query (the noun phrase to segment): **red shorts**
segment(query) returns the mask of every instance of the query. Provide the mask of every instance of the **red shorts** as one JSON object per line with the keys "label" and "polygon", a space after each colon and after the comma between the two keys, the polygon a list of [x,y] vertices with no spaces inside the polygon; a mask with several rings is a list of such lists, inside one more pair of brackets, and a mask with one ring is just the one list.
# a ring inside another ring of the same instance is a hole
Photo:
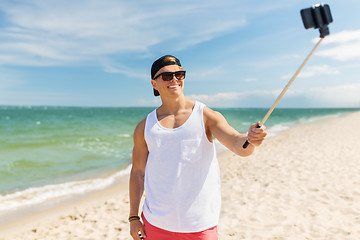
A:
{"label": "red shorts", "polygon": [[168,239],[175,240],[218,240],[218,237],[217,226],[208,229],[200,232],[189,233],[185,233],[171,232],[154,226],[149,223],[145,218],[143,214],[142,213],[142,218],[144,225],[144,229],[146,236],[145,240],[170,240]]}

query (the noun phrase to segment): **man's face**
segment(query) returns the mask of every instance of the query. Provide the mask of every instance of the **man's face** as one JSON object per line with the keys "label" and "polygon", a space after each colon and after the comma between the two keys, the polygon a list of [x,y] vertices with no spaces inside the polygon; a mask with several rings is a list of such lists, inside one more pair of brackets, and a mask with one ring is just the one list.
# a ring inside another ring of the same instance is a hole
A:
{"label": "man's face", "polygon": [[[152,78],[151,83],[154,88],[159,91],[161,97],[162,96],[178,96],[183,94],[184,82],[184,80],[177,80],[174,75],[171,81],[164,81],[161,75],[159,77],[154,80]],[[155,75],[156,76],[162,73],[167,72],[175,72],[184,70],[179,66],[177,65],[169,65],[161,68]]]}

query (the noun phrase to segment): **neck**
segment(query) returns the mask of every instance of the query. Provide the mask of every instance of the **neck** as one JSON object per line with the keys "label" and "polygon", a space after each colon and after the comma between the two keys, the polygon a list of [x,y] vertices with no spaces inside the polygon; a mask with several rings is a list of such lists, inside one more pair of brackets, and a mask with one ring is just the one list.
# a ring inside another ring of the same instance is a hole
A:
{"label": "neck", "polygon": [[158,108],[162,111],[171,114],[173,114],[180,111],[193,106],[193,101],[187,98],[183,95],[182,96],[175,98],[165,98],[167,99],[161,98],[162,102],[162,105]]}

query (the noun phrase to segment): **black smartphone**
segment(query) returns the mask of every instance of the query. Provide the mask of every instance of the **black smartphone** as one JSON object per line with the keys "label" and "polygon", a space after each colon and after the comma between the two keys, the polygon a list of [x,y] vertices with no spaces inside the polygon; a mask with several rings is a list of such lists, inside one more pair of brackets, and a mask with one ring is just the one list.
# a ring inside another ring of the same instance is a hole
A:
{"label": "black smartphone", "polygon": [[306,29],[315,28],[315,29],[319,28],[321,37],[323,37],[327,35],[329,35],[329,31],[327,25],[331,23],[333,21],[329,5],[325,4],[318,4],[309,8],[303,9],[301,11],[301,15],[303,22],[304,26]]}
{"label": "black smartphone", "polygon": [[330,8],[327,4],[323,5],[317,4],[319,5],[315,5],[312,7],[304,9],[301,10],[301,14],[305,29],[314,28],[319,28],[323,26],[323,25],[327,25],[331,23],[333,20],[331,15]]}

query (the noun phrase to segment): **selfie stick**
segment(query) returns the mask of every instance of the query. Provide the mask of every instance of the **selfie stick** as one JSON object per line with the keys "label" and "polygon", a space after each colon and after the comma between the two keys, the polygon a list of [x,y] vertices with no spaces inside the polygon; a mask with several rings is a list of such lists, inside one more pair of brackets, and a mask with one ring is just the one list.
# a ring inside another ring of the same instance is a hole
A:
{"label": "selfie stick", "polygon": [[[316,5],[311,8],[301,10],[301,13],[304,25],[306,29],[311,28],[319,28],[320,34],[320,39],[318,42],[296,72],[282,91],[270,109],[262,120],[256,127],[259,128],[264,125],[264,124],[275,108],[285,93],[299,74],[302,69],[326,36],[329,35],[329,30],[327,25],[332,22],[332,19],[329,7],[328,5]],[[242,148],[246,148],[249,144],[247,139]]]}

